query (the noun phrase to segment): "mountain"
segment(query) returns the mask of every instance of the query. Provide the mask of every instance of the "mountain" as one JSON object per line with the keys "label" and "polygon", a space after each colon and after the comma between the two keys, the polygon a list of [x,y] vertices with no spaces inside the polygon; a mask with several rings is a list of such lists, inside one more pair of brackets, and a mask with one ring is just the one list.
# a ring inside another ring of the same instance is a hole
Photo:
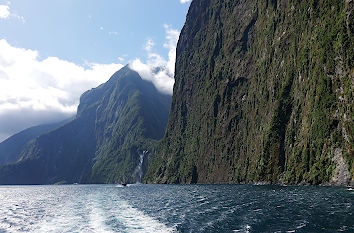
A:
{"label": "mountain", "polygon": [[58,128],[63,125],[70,121],[70,119],[59,122],[50,124],[45,124],[31,127],[20,132],[12,136],[0,143],[0,166],[5,164],[14,163],[20,158],[20,154],[23,149],[27,143],[34,139],[42,134],[46,133]]}
{"label": "mountain", "polygon": [[103,183],[132,182],[139,181],[146,166],[149,153],[153,150],[153,146],[163,135],[167,121],[171,98],[170,96],[159,93],[152,83],[141,79],[138,73],[126,66],[114,74],[106,83],[86,92],[81,96],[76,118],[58,129],[40,136],[30,143],[21,153],[21,159],[16,163],[0,167],[0,184],[43,184],[66,183]]}
{"label": "mountain", "polygon": [[225,0],[193,0],[178,42],[175,75],[175,82],[170,113],[166,132],[155,154],[145,178],[145,182],[160,183],[242,183],[323,184],[344,185],[353,184],[354,170],[353,134],[354,130],[353,118],[354,114],[353,94],[354,84],[354,44],[353,1],[333,0],[290,1],[286,0],[243,1]]}

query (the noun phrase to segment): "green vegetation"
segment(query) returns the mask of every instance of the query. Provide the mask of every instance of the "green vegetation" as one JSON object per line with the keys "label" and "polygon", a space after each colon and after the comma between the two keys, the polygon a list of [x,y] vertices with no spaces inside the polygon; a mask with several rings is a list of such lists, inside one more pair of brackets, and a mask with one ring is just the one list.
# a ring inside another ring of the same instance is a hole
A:
{"label": "green vegetation", "polygon": [[103,183],[132,182],[137,180],[136,168],[142,151],[148,151],[148,158],[144,160],[143,170],[148,169],[143,181],[154,183],[236,183],[249,182],[299,184],[327,184],[346,185],[354,180],[354,109],[354,68],[353,1],[334,0],[286,1],[193,0],[177,48],[177,54],[174,91],[168,123],[167,118],[171,98],[157,92],[151,83],[142,80],[137,73],[126,67],[115,74],[107,83],[87,92],[82,95],[76,119],[60,128],[37,138],[23,150],[18,163],[0,167],[0,183],[49,183],[66,182]]}
{"label": "green vegetation", "polygon": [[0,166],[7,164],[14,163],[20,158],[21,152],[29,142],[44,133],[52,131],[69,122],[72,119],[68,119],[57,123],[41,125],[28,128],[10,137],[4,141],[0,143]]}
{"label": "green vegetation", "polygon": [[[137,182],[137,174],[133,174],[139,162],[139,155],[144,151],[152,152],[157,140],[163,136],[167,120],[170,103],[170,97],[159,93],[152,83],[142,80],[138,73],[126,67],[114,74],[108,82],[83,94],[81,98],[76,118],[72,121],[58,129],[42,135],[27,145],[21,154],[21,158],[17,163],[0,167],[0,184],[37,184],[74,183],[106,183]],[[146,169],[148,158],[145,158],[142,170]]]}
{"label": "green vegetation", "polygon": [[345,158],[350,179],[337,181],[337,184],[346,184],[354,179],[353,125],[353,87],[354,39],[353,32],[352,1],[334,0],[290,1],[221,1],[213,0],[209,1],[193,0],[177,49],[175,84],[172,106],[165,136],[159,145],[154,158],[145,177],[146,182],[175,183],[185,183],[226,182],[233,183],[246,182],[327,184],[331,183],[340,157]]}

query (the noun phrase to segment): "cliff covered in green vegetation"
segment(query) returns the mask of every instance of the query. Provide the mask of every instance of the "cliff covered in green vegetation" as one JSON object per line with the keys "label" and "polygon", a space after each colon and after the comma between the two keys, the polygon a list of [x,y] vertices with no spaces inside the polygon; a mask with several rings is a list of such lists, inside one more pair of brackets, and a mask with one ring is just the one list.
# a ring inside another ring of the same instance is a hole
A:
{"label": "cliff covered in green vegetation", "polygon": [[21,153],[17,162],[0,167],[0,184],[43,184],[66,183],[104,183],[135,182],[140,180],[141,174],[146,168],[147,157],[142,158],[151,152],[156,141],[162,137],[166,126],[171,97],[158,92],[152,83],[144,80],[137,73],[126,66],[114,74],[108,82],[84,93],[81,97],[76,118],[63,126],[53,131],[43,134],[27,145]]}
{"label": "cliff covered in green vegetation", "polygon": [[162,183],[234,183],[247,182],[305,184],[330,184],[347,185],[354,180],[353,122],[354,54],[354,45],[353,0],[311,0],[307,1],[269,0],[256,1],[250,0],[194,0],[191,4],[186,21],[178,42],[174,91],[167,129],[145,177],[145,182]]}
{"label": "cliff covered in green vegetation", "polygon": [[55,123],[49,124],[45,124],[31,127],[24,130],[18,133],[17,133],[0,143],[0,166],[3,165],[13,163],[17,161],[20,157],[21,152],[24,148],[30,141],[43,134],[54,130],[67,123],[72,119],[68,119],[63,121]]}

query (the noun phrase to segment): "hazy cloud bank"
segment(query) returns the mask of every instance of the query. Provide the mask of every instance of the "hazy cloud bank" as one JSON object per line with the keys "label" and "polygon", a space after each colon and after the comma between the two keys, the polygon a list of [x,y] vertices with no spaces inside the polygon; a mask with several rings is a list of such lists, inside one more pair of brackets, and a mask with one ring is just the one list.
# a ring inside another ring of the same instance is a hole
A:
{"label": "hazy cloud bank", "polygon": [[121,64],[101,64],[89,63],[85,67],[54,57],[49,57],[40,61],[38,51],[13,47],[3,38],[0,42],[0,142],[5,137],[30,126],[64,119],[75,114],[80,95],[87,90],[97,86],[102,83],[108,80],[113,73],[124,66]]}
{"label": "hazy cloud bank", "polygon": [[[75,115],[79,102],[79,98],[82,93],[107,81],[113,73],[124,66],[118,63],[104,64],[88,63],[84,65],[78,65],[68,61],[55,57],[50,57],[40,60],[39,51],[14,47],[8,43],[4,38],[0,42],[0,142],[9,136],[26,128],[40,124],[56,122]],[[155,42],[150,39],[147,40],[144,48],[147,54],[147,59],[145,63],[138,58],[129,63],[129,67],[138,72],[142,78],[152,82],[158,90],[164,93],[172,95],[174,80],[174,74],[176,54],[176,47],[179,35],[179,31],[173,29],[168,25],[164,25],[166,36],[166,42],[162,45],[169,50],[168,59],[163,57],[154,51]],[[125,60],[122,56],[117,59],[121,62]]]}
{"label": "hazy cloud bank", "polygon": [[152,51],[155,45],[154,40],[148,39],[146,42],[145,49],[147,53],[148,57],[147,62],[143,63],[140,59],[136,59],[130,64],[130,68],[138,72],[140,76],[144,79],[152,82],[158,90],[166,94],[172,95],[174,82],[174,74],[176,54],[176,49],[177,43],[179,36],[179,32],[168,25],[164,25],[166,33],[166,41],[163,46],[167,49],[169,49],[168,60],[167,60],[158,54]]}

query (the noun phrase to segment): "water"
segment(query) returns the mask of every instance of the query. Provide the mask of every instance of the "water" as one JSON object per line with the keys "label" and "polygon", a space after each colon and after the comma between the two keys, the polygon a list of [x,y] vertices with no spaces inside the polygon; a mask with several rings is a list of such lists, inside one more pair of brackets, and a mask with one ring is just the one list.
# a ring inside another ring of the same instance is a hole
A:
{"label": "water", "polygon": [[149,151],[145,150],[140,154],[139,155],[139,162],[133,174],[133,177],[134,175],[136,177],[136,181],[139,183],[141,183],[142,179],[143,171],[143,165],[144,159],[148,152]]}
{"label": "water", "polygon": [[354,232],[354,219],[353,215],[354,193],[346,188],[314,187],[292,187],[241,185],[143,185],[139,184],[125,187],[117,185],[74,185],[52,186],[0,186],[0,232]]}

